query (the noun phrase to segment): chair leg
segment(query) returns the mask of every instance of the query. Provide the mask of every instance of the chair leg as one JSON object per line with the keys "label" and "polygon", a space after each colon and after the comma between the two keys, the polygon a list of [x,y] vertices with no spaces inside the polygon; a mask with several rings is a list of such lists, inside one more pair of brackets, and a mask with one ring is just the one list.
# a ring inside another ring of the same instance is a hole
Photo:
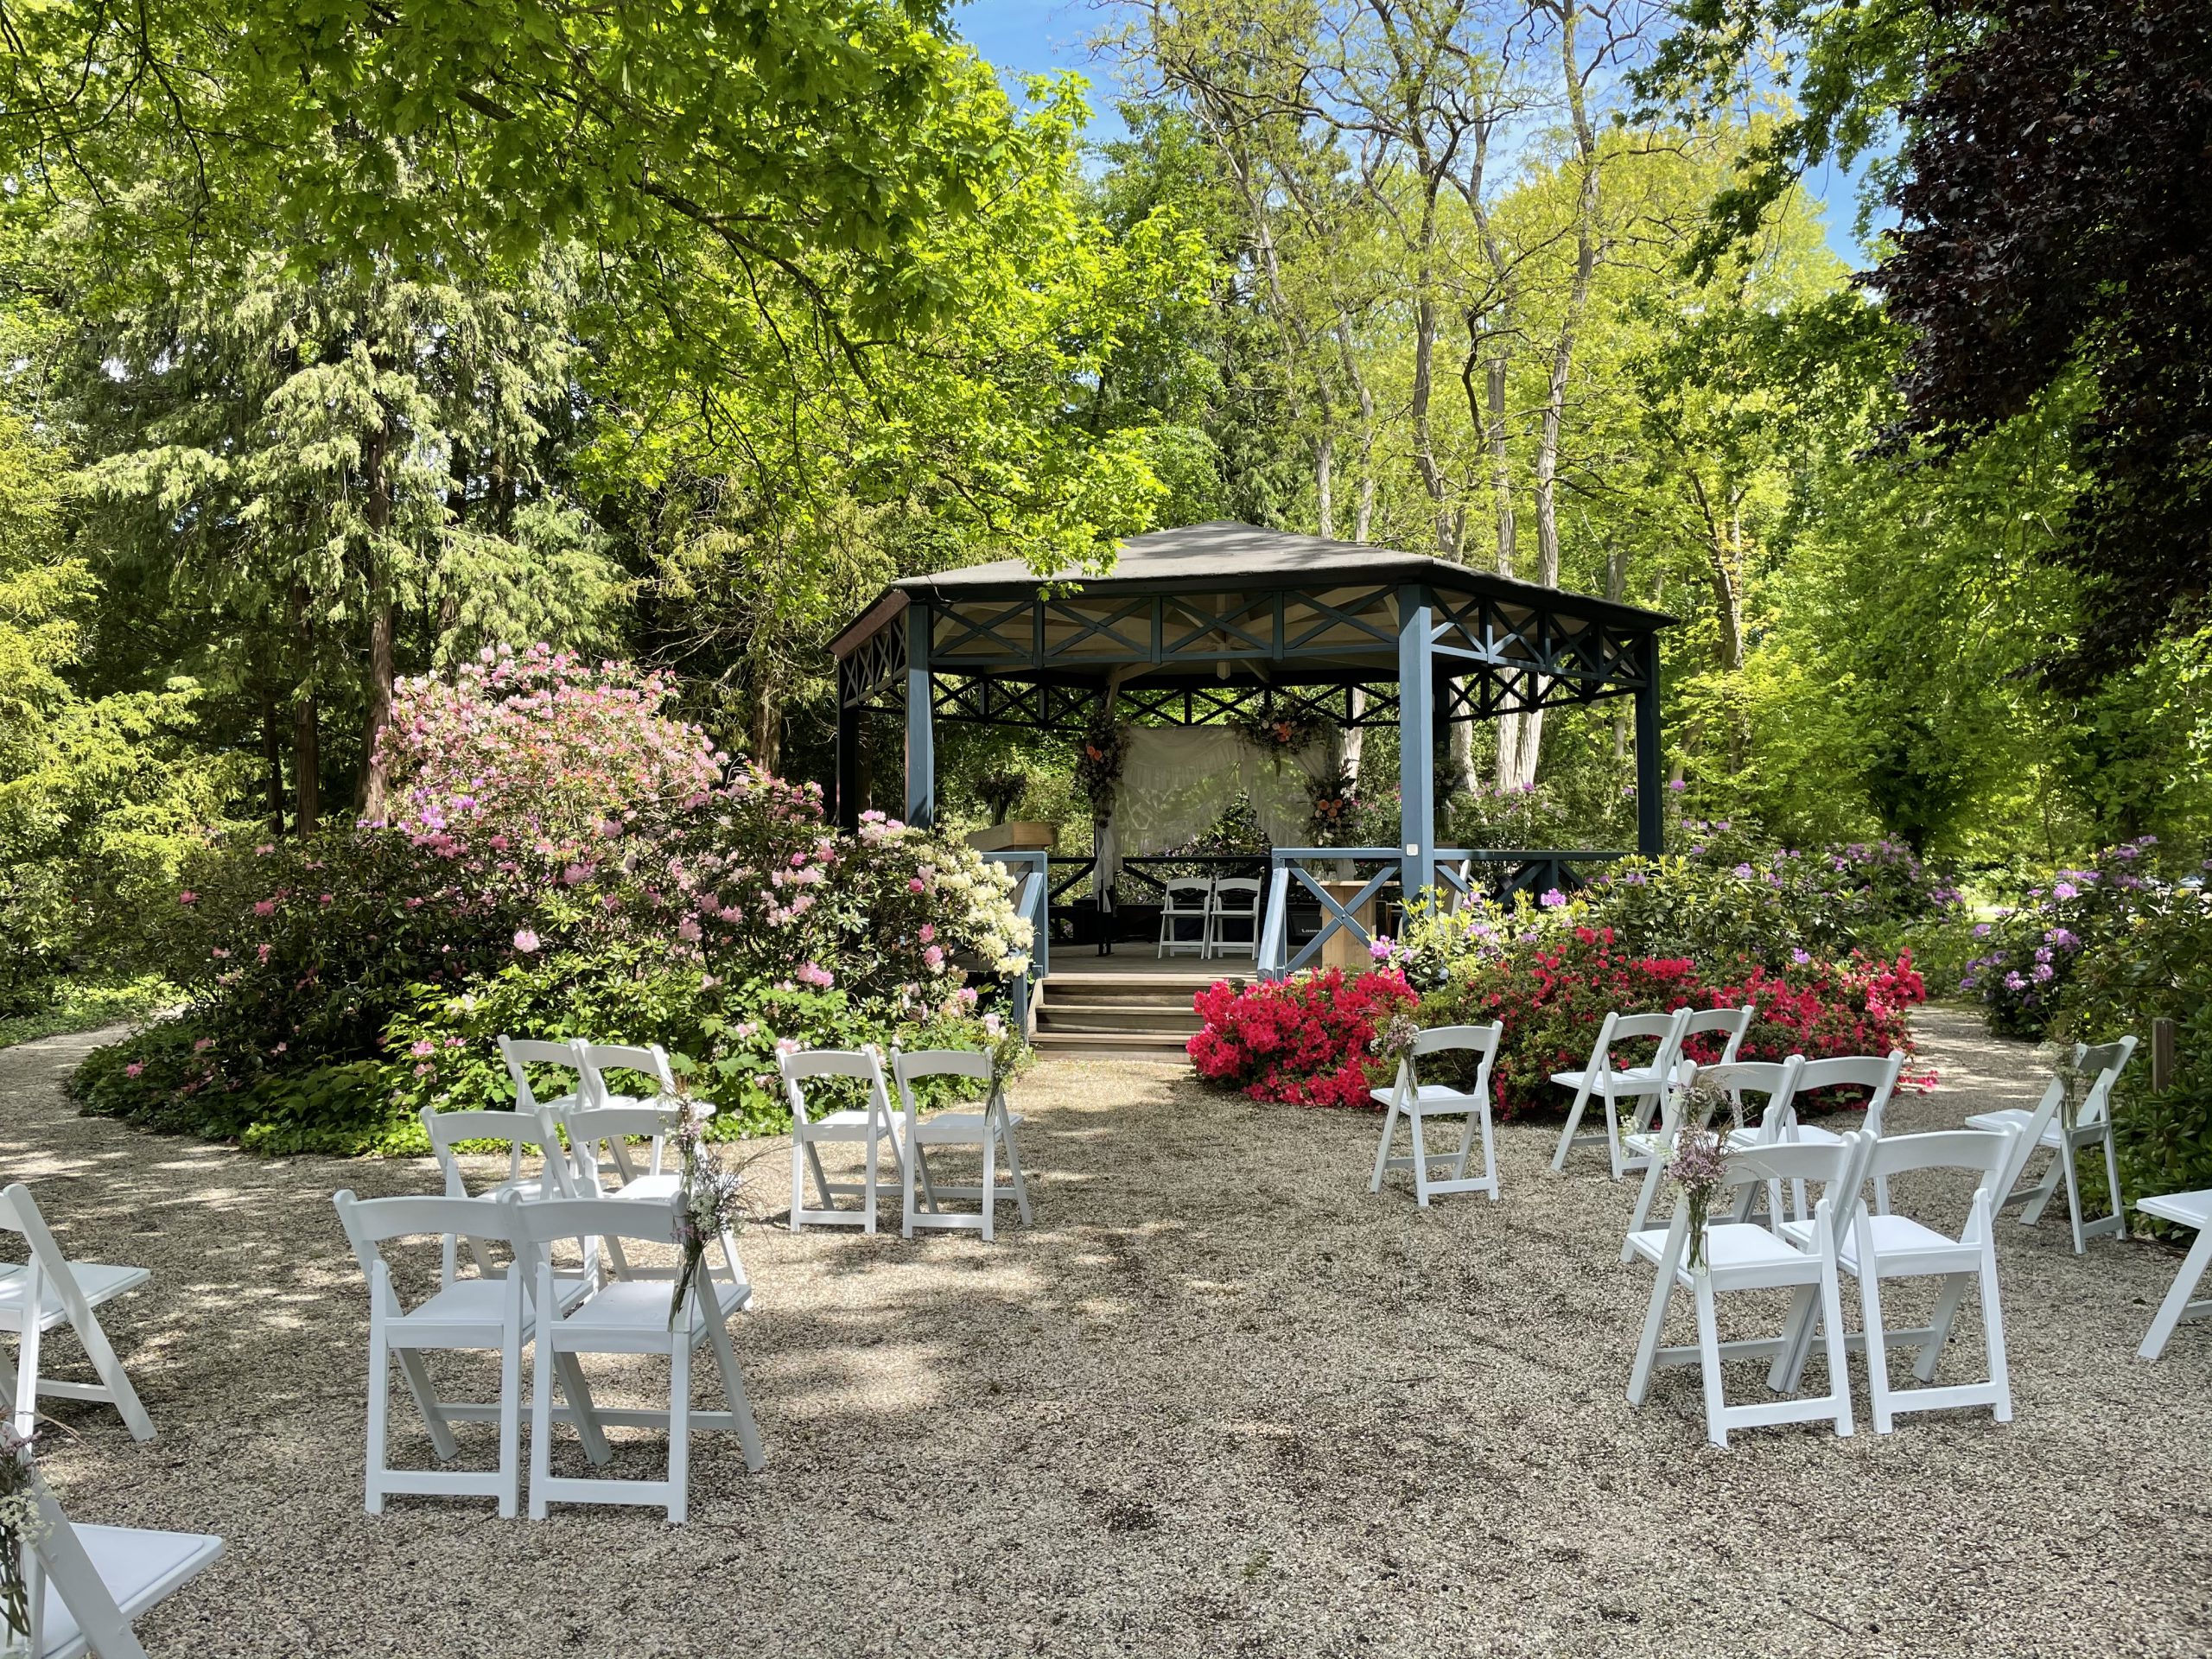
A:
{"label": "chair leg", "polygon": [[112,1396],[112,1402],[135,1440],[144,1441],[156,1438],[156,1430],[127,1374],[95,1316],[88,1312],[86,1324],[76,1332],[95,1371]]}
{"label": "chair leg", "polygon": [[[1827,1329],[1827,1358],[1830,1373],[1831,1397],[1835,1403],[1835,1432],[1839,1438],[1848,1438],[1853,1432],[1845,1334],[1841,1319],[1840,1287],[1836,1260],[1832,1254],[1824,1257],[1821,1289],[1823,1318]],[[1871,1252],[1861,1259],[1864,1268],[1871,1271],[1872,1265]]]}
{"label": "chair leg", "polygon": [[864,1160],[864,1231],[870,1236],[876,1234],[878,1223],[878,1180],[880,1138],[871,1135],[867,1146]]}
{"label": "chair leg", "polygon": [[2012,1407],[1993,1237],[1986,1230],[1982,1243],[1983,1259],[1980,1288],[1988,1363],[1994,1398],[1993,1404],[1994,1420],[2001,1423],[2012,1421]]}
{"label": "chair leg", "polygon": [[[553,1424],[552,1395],[559,1360],[566,1357],[553,1351],[542,1329],[532,1369],[529,1516],[535,1521],[547,1517],[546,1490],[550,1478],[550,1458]],[[579,1413],[579,1421],[588,1421]]]}
{"label": "chair leg", "polygon": [[394,1356],[429,1429],[435,1453],[440,1460],[448,1460],[457,1454],[458,1446],[445,1414],[439,1407],[434,1382],[430,1377],[426,1363],[419,1352],[408,1349],[395,1350]]}
{"label": "chair leg", "polygon": [[1556,1172],[1563,1171],[1568,1154],[1585,1112],[1589,1095],[1589,1084],[1586,1078],[1579,1088],[1570,1109],[1552,1160],[1552,1168]]}
{"label": "chair leg", "polygon": [[791,1190],[789,1229],[795,1235],[801,1230],[803,1212],[804,1208],[804,1181],[806,1147],[803,1132],[795,1123],[791,1152]]}
{"label": "chair leg", "polygon": [[2080,1189],[2076,1155],[2070,1142],[2063,1147],[2060,1154],[2065,1183],[2070,1225],[2075,1253],[2078,1255],[2086,1253],[2086,1239],[2083,1228],[2082,1197]]}
{"label": "chair leg", "polygon": [[1472,1153],[1477,1129],[1476,1112],[1471,1109],[1466,1114],[1461,1143],[1452,1160],[1452,1180],[1462,1180],[1465,1179],[1466,1167]]}
{"label": "chair leg", "polygon": [[910,1135],[909,1145],[912,1156],[901,1160],[901,1187],[902,1201],[901,1236],[910,1240],[915,1236],[915,1181],[916,1166],[922,1163],[921,1149]]}
{"label": "chair leg", "polygon": [[1026,1226],[1033,1221],[1032,1207],[1011,1122],[1002,1112],[1000,1127],[1014,1193],[1021,1221]]}
{"label": "chair leg", "polygon": [[1430,1187],[1423,1119],[1417,1111],[1408,1111],[1406,1116],[1411,1140],[1413,1165],[1418,1206],[1427,1208],[1430,1204]]}
{"label": "chair leg", "polygon": [[[1646,1228],[1663,1175],[1664,1160],[1655,1156],[1646,1168],[1628,1233],[1631,1235]],[[1621,1260],[1624,1265],[1632,1261],[1634,1253],[1630,1245],[1624,1240],[1621,1252]]]}
{"label": "chair leg", "polygon": [[1663,1257],[1658,1267],[1651,1300],[1639,1344],[1628,1392],[1630,1404],[1640,1408],[1646,1396],[1675,1284],[1674,1269]]}
{"label": "chair leg", "polygon": [[[984,1243],[994,1243],[995,1202],[996,1189],[996,1137],[987,1116],[982,1152],[982,1236]],[[916,1159],[920,1159],[920,1147],[914,1148]]]}
{"label": "chair leg", "polygon": [[1772,1392],[1787,1395],[1797,1392],[1814,1335],[1818,1304],[1817,1287],[1803,1285],[1794,1294],[1791,1308],[1784,1321],[1783,1344],[1770,1370],[1768,1385]]}
{"label": "chair leg", "polygon": [[2190,1305],[2196,1287],[2212,1262],[2212,1226],[2200,1230],[2158,1309],[2138,1353],[2140,1359],[2158,1360]]}
{"label": "chair leg", "polygon": [[2126,1209],[2117,1161],[2115,1131],[2108,1119],[2104,1127],[2103,1143],[2108,1185],[2109,1211],[2111,1217],[2119,1222],[2119,1233],[2124,1239],[2126,1235],[2125,1218]]}
{"label": "chair leg", "polygon": [[20,1338],[16,1386],[14,1391],[14,1431],[19,1439],[29,1439],[35,1433],[41,1336],[38,1325],[37,1313],[41,1287],[36,1277],[31,1277],[25,1300],[25,1312]]}
{"label": "chair leg", "polygon": [[365,1512],[373,1516],[384,1513],[385,1501],[381,1478],[387,1466],[387,1433],[389,1411],[390,1357],[382,1311],[372,1310],[369,1351],[369,1381],[366,1432]]}
{"label": "chair leg", "polygon": [[1892,1433],[1891,1389],[1888,1381],[1886,1342],[1878,1281],[1871,1256],[1864,1252],[1863,1243],[1859,1277],[1872,1424],[1878,1436]]}
{"label": "chair leg", "polygon": [[688,1473],[691,1346],[688,1332],[678,1336],[672,1345],[669,1440],[669,1481],[671,1491],[666,1516],[671,1524],[685,1524],[688,1520]]}
{"label": "chair leg", "polygon": [[587,1459],[594,1465],[603,1465],[611,1461],[612,1452],[594,1413],[591,1392],[578,1356],[564,1351],[554,1354],[553,1362],[561,1397],[567,1402],[575,1420]]}
{"label": "chair leg", "polygon": [[1725,1449],[1728,1444],[1723,1373],[1721,1368],[1713,1293],[1709,1274],[1694,1274],[1700,1366],[1708,1440],[1716,1446]]}
{"label": "chair leg", "polygon": [[2042,1179],[2031,1191],[2024,1206],[2020,1220],[2023,1226],[2032,1226],[2037,1222],[2055,1193],[2062,1175],[2063,1161],[2055,1160]]}
{"label": "chair leg", "polygon": [[1971,1275],[1962,1273],[1946,1275],[1930,1324],[1929,1339],[1923,1344],[1916,1359],[1914,1374],[1921,1383],[1933,1382],[1942,1354],[1964,1297]]}
{"label": "chair leg", "polygon": [[721,1376],[725,1401],[736,1426],[735,1430],[748,1471],[757,1473],[765,1466],[765,1451],[760,1432],[749,1408],[749,1401],[725,1321],[711,1316],[709,1320],[709,1333],[714,1344],[717,1370]]}
{"label": "chair leg", "polygon": [[1386,1109],[1385,1118],[1370,1183],[1370,1193],[1379,1193],[1385,1175],[1398,1117],[1398,1106],[1395,1098]]}
{"label": "chair leg", "polygon": [[521,1392],[521,1342],[519,1332],[511,1328],[501,1347],[500,1365],[499,1473],[500,1480],[497,1512],[502,1519],[514,1519],[518,1512]]}
{"label": "chair leg", "polygon": [[1484,1179],[1488,1183],[1488,1195],[1492,1202],[1499,1201],[1501,1195],[1501,1184],[1498,1180],[1495,1160],[1495,1150],[1489,1102],[1486,1098],[1481,1103],[1481,1130],[1484,1169]]}
{"label": "chair leg", "polygon": [[820,1207],[826,1211],[837,1208],[817,1145],[810,1139],[805,1142],[804,1154],[806,1165],[811,1173],[820,1202]]}

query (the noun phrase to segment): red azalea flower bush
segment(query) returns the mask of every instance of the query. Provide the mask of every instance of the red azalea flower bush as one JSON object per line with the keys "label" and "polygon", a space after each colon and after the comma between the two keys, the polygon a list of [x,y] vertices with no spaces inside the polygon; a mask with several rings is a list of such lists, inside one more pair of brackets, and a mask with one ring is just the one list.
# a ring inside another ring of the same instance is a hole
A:
{"label": "red azalea flower bush", "polygon": [[[1563,1111],[1570,1097],[1550,1077],[1584,1065],[1606,1013],[1752,1006],[1755,1014],[1739,1057],[1770,1060],[1796,1052],[1812,1058],[1913,1050],[1904,1011],[1925,997],[1910,958],[1793,962],[1780,970],[1757,965],[1708,975],[1688,957],[1641,955],[1622,946],[1611,929],[1566,922],[1500,931],[1502,944],[1464,955],[1418,1001],[1416,1017],[1424,1027],[1503,1021],[1504,1037],[1491,1072],[1499,1111]],[[1365,974],[1348,987],[1334,970],[1237,991],[1219,984],[1196,1000],[1207,1027],[1188,1046],[1201,1077],[1236,1085],[1253,1098],[1300,1103],[1372,1106],[1368,1089],[1381,1070],[1367,1046],[1389,1015],[1415,1001],[1412,988],[1395,968]],[[1712,1037],[1692,1039],[1691,1058],[1714,1060],[1721,1043]],[[1628,1062],[1649,1061],[1649,1046],[1624,1045],[1616,1057]]]}
{"label": "red azalea flower bush", "polygon": [[1277,982],[1261,982],[1241,989],[1222,981],[1198,995],[1193,1003],[1205,1027],[1187,1046],[1199,1076],[1237,1089],[1253,1099],[1301,1105],[1371,1108],[1369,1046],[1376,1031],[1394,1013],[1412,1008],[1417,998],[1402,973],[1393,968],[1367,971],[1347,982],[1342,970],[1332,968]]}

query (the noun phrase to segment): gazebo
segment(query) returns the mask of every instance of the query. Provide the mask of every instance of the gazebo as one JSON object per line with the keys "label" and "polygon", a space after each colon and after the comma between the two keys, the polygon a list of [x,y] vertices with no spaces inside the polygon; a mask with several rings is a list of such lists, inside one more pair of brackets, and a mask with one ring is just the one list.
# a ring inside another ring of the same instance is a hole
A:
{"label": "gazebo", "polygon": [[1395,848],[1274,848],[1260,970],[1280,973],[1312,957],[1318,938],[1289,959],[1281,925],[1293,881],[1325,906],[1325,931],[1351,925],[1361,901],[1325,893],[1306,865],[1349,859],[1387,865],[1366,884],[1364,899],[1394,880],[1404,895],[1462,886],[1469,864],[1502,866],[1500,885],[1570,885],[1572,862],[1621,856],[1618,851],[1497,852],[1436,846],[1436,740],[1446,723],[1620,697],[1634,698],[1639,851],[1655,855],[1662,846],[1659,632],[1675,619],[1622,603],[1543,588],[1433,557],[1218,521],[1128,539],[1109,575],[1040,576],[1021,560],[1007,560],[902,579],[887,588],[834,639],[839,700],[835,812],[850,828],[861,810],[861,722],[872,711],[904,714],[906,820],[926,824],[935,817],[935,740],[939,721],[1079,733],[1122,717],[1152,725],[1199,726],[1278,716],[1344,728],[1395,724],[1400,731],[1401,837]]}

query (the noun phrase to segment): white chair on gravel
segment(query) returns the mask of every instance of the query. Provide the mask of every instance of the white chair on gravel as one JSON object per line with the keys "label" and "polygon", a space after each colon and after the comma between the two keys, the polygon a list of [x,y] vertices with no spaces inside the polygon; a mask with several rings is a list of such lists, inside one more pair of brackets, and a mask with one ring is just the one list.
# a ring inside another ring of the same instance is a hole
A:
{"label": "white chair on gravel", "polygon": [[[1875,1432],[1888,1434],[1897,1413],[1986,1406],[1999,1423],[2012,1417],[1993,1233],[1994,1187],[2010,1162],[2013,1134],[2009,1131],[1946,1131],[1865,1141],[1860,1181],[1920,1171],[1961,1170],[1980,1176],[1964,1229],[1948,1236],[1905,1215],[1871,1212],[1854,1192],[1838,1246],[1840,1267],[1859,1282],[1864,1332],[1849,1344],[1865,1349]],[[1990,1370],[1984,1382],[1931,1386],[1938,1363],[1967,1290],[1977,1279]],[[1943,1281],[1929,1325],[1902,1330],[1888,1328],[1883,1310],[1881,1281],[1936,1277]],[[1887,1347],[1900,1343],[1917,1350],[1914,1375],[1922,1386],[1897,1389],[1888,1381]],[[1809,1301],[1800,1303],[1788,1384],[1793,1389],[1811,1340]],[[1813,1223],[1789,1222],[1781,1230],[1802,1248],[1813,1249]]]}
{"label": "white chair on gravel", "polygon": [[[910,1154],[902,1168],[902,1234],[910,1239],[918,1228],[979,1230],[985,1243],[994,1240],[998,1157],[1002,1152],[1010,1178],[1010,1190],[1025,1225],[1032,1221],[1032,1210],[1014,1133],[1023,1119],[1009,1111],[989,1054],[966,1051],[919,1051],[909,1055],[894,1047],[890,1058],[901,1103],[905,1143]],[[958,1077],[982,1084],[985,1096],[981,1110],[946,1110],[923,1118],[918,1113],[913,1085],[930,1077]],[[932,1179],[926,1154],[932,1148],[976,1148],[982,1160],[979,1184],[974,1187],[949,1185]],[[978,1201],[981,1213],[944,1212],[940,1201],[946,1198]],[[922,1205],[918,1206],[915,1188],[918,1176],[922,1187]]]}
{"label": "white chair on gravel", "polygon": [[1259,926],[1259,901],[1262,884],[1257,878],[1218,878],[1213,884],[1207,907],[1205,956],[1222,958],[1232,955],[1256,957]]}
{"label": "white chair on gravel", "polygon": [[[2075,1074],[2088,1080],[2070,1127],[2066,1121],[2067,1077],[2055,1074],[2034,1111],[2011,1108],[1968,1117],[1967,1128],[1983,1130],[2012,1129],[2019,1136],[2013,1150],[2014,1164],[1999,1189],[1998,1210],[2023,1204],[2022,1225],[2035,1225],[2063,1179],[2065,1186],[2075,1251],[2084,1254],[2088,1239],[2105,1235],[2125,1237],[2126,1224],[2111,1113],[2111,1091],[2137,1046],[2131,1034],[2107,1046],[2076,1045],[2072,1065]],[[2075,1161],[2079,1152],[2102,1147],[2112,1213],[2085,1223]],[[2018,1185],[2029,1161],[2039,1149],[2055,1154],[2044,1176],[2032,1186]]]}
{"label": "white chair on gravel", "polygon": [[[1802,1249],[1763,1227],[1744,1223],[1707,1221],[1703,1267],[1691,1268],[1688,1205],[1678,1203],[1669,1227],[1639,1231],[1630,1236],[1630,1254],[1654,1262],[1656,1277],[1628,1390],[1630,1405],[1643,1404],[1655,1368],[1696,1363],[1700,1368],[1708,1440],[1726,1448],[1731,1429],[1801,1421],[1831,1421],[1838,1437],[1849,1436],[1853,1428],[1840,1309],[1836,1212],[1849,1205],[1861,1156],[1859,1138],[1853,1134],[1840,1146],[1770,1145],[1727,1153],[1723,1189],[1712,1201],[1712,1214],[1726,1214],[1732,1187],[1802,1180],[1825,1187],[1815,1210],[1812,1248]],[[1726,1359],[1773,1356],[1768,1385],[1779,1393],[1791,1360],[1789,1325],[1775,1337],[1723,1342],[1718,1333],[1717,1300],[1723,1294],[1785,1288],[1810,1295],[1824,1335],[1829,1386],[1827,1394],[1734,1405],[1725,1398],[1723,1363]],[[1694,1300],[1698,1337],[1694,1344],[1669,1348],[1661,1343],[1671,1298],[1679,1291],[1688,1291]]]}
{"label": "white chair on gravel", "polygon": [[2196,1289],[2212,1262],[2212,1189],[2155,1196],[2137,1201],[2137,1211],[2197,1231],[2197,1236],[2185,1257],[2138,1351],[2143,1360],[2158,1360],[2179,1324],[2212,1316],[2212,1299],[2192,1300]]}
{"label": "white chair on gravel", "polygon": [[[1719,1101],[1726,1101],[1735,1119],[1743,1116],[1746,1093],[1765,1097],[1764,1116],[1788,1112],[1804,1061],[1794,1055],[1781,1062],[1738,1062],[1700,1067],[1686,1059],[1678,1062],[1675,1086],[1666,1093],[1657,1125],[1648,1130],[1632,1130],[1623,1137],[1624,1152],[1643,1170],[1643,1179],[1629,1231],[1630,1240],[1649,1224],[1677,1136],[1683,1128],[1707,1129]],[[1711,1090],[1715,1098],[1696,1111],[1685,1110],[1686,1092],[1694,1086]],[[1745,1188],[1732,1220],[1745,1222],[1757,1189]],[[1745,1149],[1732,1128],[1726,1145],[1732,1150]],[[1770,1189],[1770,1210],[1779,1208],[1779,1188]],[[1631,1261],[1631,1245],[1624,1241],[1621,1261]],[[1803,1202],[1802,1183],[1796,1187],[1800,1210]]]}
{"label": "white chair on gravel", "polygon": [[1213,881],[1206,878],[1173,878],[1164,881],[1156,959],[1186,950],[1195,950],[1202,958],[1210,955]]}
{"label": "white chair on gravel", "polygon": [[[1481,1192],[1495,1201],[1501,1196],[1493,1147],[1490,1075],[1503,1031],[1502,1021],[1488,1025],[1444,1027],[1421,1031],[1414,1037],[1410,1052],[1402,1056],[1391,1087],[1370,1090],[1386,1112],[1370,1189],[1378,1194],[1387,1171],[1402,1169],[1412,1174],[1418,1205],[1427,1208],[1432,1197]],[[1443,1053],[1473,1056],[1474,1073],[1471,1088],[1463,1090],[1451,1084],[1420,1082],[1418,1060]],[[1437,1154],[1428,1149],[1425,1123],[1432,1117],[1460,1118],[1464,1128],[1457,1152]],[[1406,1124],[1412,1145],[1409,1155],[1393,1156],[1393,1145],[1400,1122]],[[1467,1171],[1478,1135],[1481,1142],[1483,1174],[1470,1178]],[[1452,1172],[1444,1179],[1431,1178],[1431,1166],[1441,1162]]]}
{"label": "white chair on gravel", "polygon": [[[1569,1151],[1576,1145],[1601,1142],[1608,1147],[1612,1178],[1618,1180],[1626,1170],[1618,1111],[1621,1102],[1635,1102],[1637,1129],[1646,1126],[1649,1115],[1643,1103],[1656,1100],[1673,1076],[1694,1011],[1683,1007],[1669,1014],[1629,1015],[1609,1012],[1603,1021],[1586,1068],[1554,1074],[1551,1082],[1576,1091],[1551,1165],[1554,1171],[1564,1170]],[[1611,1052],[1616,1044],[1636,1039],[1654,1040],[1657,1046],[1651,1063],[1640,1066],[1616,1065]],[[1584,1115],[1593,1100],[1605,1118],[1602,1130],[1578,1132]]]}
{"label": "white chair on gravel", "polygon": [[[671,1161],[669,1146],[677,1106],[676,1084],[670,1060],[663,1047],[580,1044],[582,1104],[560,1116],[575,1178],[572,1185],[575,1197],[602,1196],[626,1202],[667,1203],[674,1201],[681,1185],[681,1172]],[[607,1072],[632,1071],[652,1082],[653,1092],[639,1095],[617,1093],[607,1086]],[[605,1240],[610,1267],[618,1277],[633,1275],[616,1239]]]}
{"label": "white chair on gravel", "polygon": [[[27,1437],[35,1427],[39,1395],[111,1404],[136,1440],[153,1440],[156,1431],[93,1310],[150,1281],[149,1268],[69,1260],[51,1234],[29,1188],[18,1182],[0,1192],[0,1230],[20,1236],[29,1251],[26,1262],[0,1267],[0,1330],[16,1332],[20,1343],[14,1369],[0,1358],[0,1387],[10,1398],[15,1432]],[[42,1338],[66,1325],[74,1332],[99,1380],[95,1382],[63,1381],[41,1376]]]}
{"label": "white chair on gravel", "polygon": [[[797,1233],[804,1224],[860,1226],[871,1235],[877,1231],[881,1199],[903,1192],[907,1153],[894,1122],[880,1058],[871,1048],[856,1051],[799,1050],[779,1056],[779,1068],[792,1116],[791,1230]],[[866,1105],[818,1112],[808,1105],[804,1087],[806,1079],[850,1078],[865,1085]],[[825,1173],[817,1148],[823,1144],[859,1144],[864,1147],[864,1172],[861,1181],[832,1182]],[[887,1141],[900,1178],[895,1181],[880,1179],[881,1148]],[[819,1208],[806,1207],[804,1177],[810,1170],[820,1202]],[[858,1198],[857,1209],[839,1208],[841,1198]]]}
{"label": "white chair on gravel", "polygon": [[[518,1513],[521,1351],[534,1339],[549,1301],[582,1302],[570,1283],[533,1274],[516,1238],[513,1217],[538,1209],[511,1194],[502,1199],[403,1197],[362,1200],[343,1190],[334,1199],[342,1226],[371,1288],[365,1508],[378,1515],[391,1495],[493,1496],[503,1518]],[[491,1421],[498,1424],[499,1466],[495,1471],[391,1469],[387,1459],[390,1371],[395,1359],[428,1429],[436,1459],[449,1462],[460,1449],[451,1429],[455,1421]],[[435,1290],[411,1307],[401,1301],[384,1247],[398,1239],[457,1235],[505,1244],[517,1251],[517,1270],[499,1278],[458,1276],[448,1253]],[[496,1402],[441,1399],[424,1357],[431,1352],[485,1351],[499,1354],[499,1395]],[[581,1371],[569,1359],[562,1365],[570,1402],[592,1460],[604,1463],[611,1454],[594,1420]]]}
{"label": "white chair on gravel", "polygon": [[[541,1319],[533,1372],[530,1515],[542,1520],[550,1502],[663,1506],[671,1523],[687,1521],[690,1437],[693,1431],[734,1433],[749,1471],[764,1467],[764,1453],[730,1340],[728,1321],[748,1305],[751,1296],[733,1241],[727,1233],[711,1243],[677,1312],[668,1280],[638,1278],[610,1283],[576,1306]],[[535,1261],[541,1308],[551,1299],[551,1243],[580,1234],[672,1248],[677,1220],[673,1206],[629,1205],[605,1198],[549,1199],[531,1205],[512,1198],[505,1201],[518,1249]],[[550,1470],[556,1381],[571,1402],[588,1452],[600,1425],[663,1427],[668,1433],[669,1471],[664,1480],[554,1476]],[[575,1368],[585,1355],[667,1356],[671,1370],[667,1408],[612,1408],[593,1405]],[[727,1410],[696,1412],[690,1405],[692,1359],[702,1344],[713,1348]],[[718,1273],[712,1256],[718,1242],[724,1259]]]}
{"label": "white chair on gravel", "polygon": [[[550,1109],[498,1109],[442,1112],[427,1105],[419,1114],[434,1155],[442,1173],[445,1198],[458,1199],[476,1196],[496,1199],[512,1193],[525,1200],[574,1194],[574,1173],[569,1158],[562,1147]],[[486,1142],[505,1147],[507,1173],[480,1194],[471,1195],[459,1157],[461,1144]],[[490,1242],[464,1235],[479,1273],[488,1279],[502,1276],[505,1269],[484,1246]],[[454,1278],[459,1239],[448,1233],[444,1241],[442,1270],[447,1281]],[[599,1262],[596,1243],[583,1240],[580,1243],[585,1269],[595,1272]],[[540,1160],[537,1174],[526,1174],[523,1160],[532,1154]],[[571,1293],[582,1289],[581,1274]]]}
{"label": "white chair on gravel", "polygon": [[147,1659],[130,1624],[222,1556],[223,1541],[215,1535],[75,1523],[64,1513],[41,1475],[32,1471],[30,1487],[40,1524],[24,1564],[33,1623],[28,1651],[40,1659],[77,1659],[89,1653],[99,1659]]}

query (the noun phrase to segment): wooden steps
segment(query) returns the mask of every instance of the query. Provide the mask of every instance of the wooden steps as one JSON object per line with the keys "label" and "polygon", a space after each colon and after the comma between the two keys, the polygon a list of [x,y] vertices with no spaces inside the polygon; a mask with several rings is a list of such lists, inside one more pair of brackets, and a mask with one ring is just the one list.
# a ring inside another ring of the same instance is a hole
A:
{"label": "wooden steps", "polygon": [[1249,963],[1231,962],[1205,976],[1192,972],[1106,972],[1054,971],[1039,988],[1033,1047],[1044,1058],[1113,1058],[1187,1065],[1186,1043],[1202,1027],[1192,1006],[1193,996],[1219,978],[1241,982],[1250,978]]}

